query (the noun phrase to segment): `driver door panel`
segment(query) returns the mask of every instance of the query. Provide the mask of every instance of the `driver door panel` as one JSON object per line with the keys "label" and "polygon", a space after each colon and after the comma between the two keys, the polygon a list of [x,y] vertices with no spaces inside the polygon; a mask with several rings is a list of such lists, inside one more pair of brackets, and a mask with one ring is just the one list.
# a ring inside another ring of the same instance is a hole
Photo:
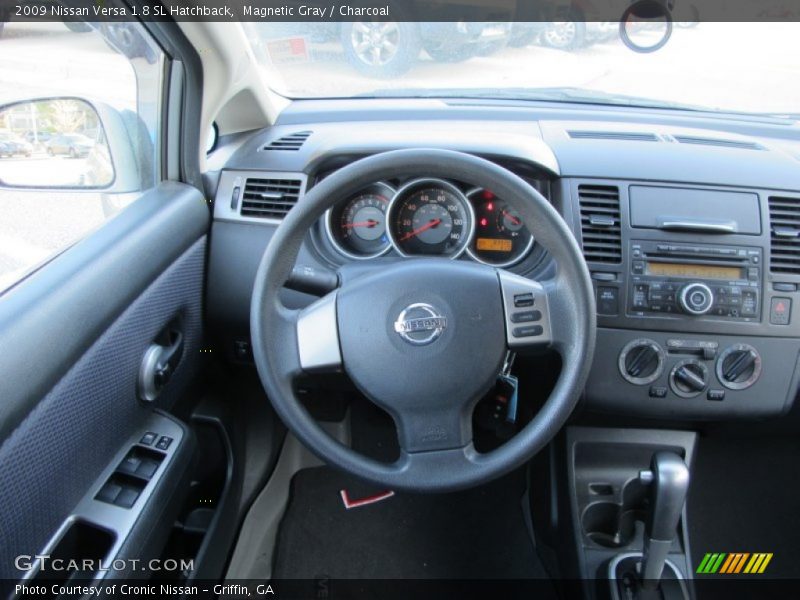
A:
{"label": "driver door panel", "polygon": [[[202,307],[208,209],[198,190],[181,184],[165,183],[149,191],[109,223],[59,256],[4,295],[0,310],[0,378],[0,477],[6,485],[0,487],[0,577],[8,582],[35,575],[32,570],[19,569],[18,558],[54,549],[76,519],[109,533],[112,541],[103,558],[157,556],[174,517],[170,508],[180,499],[177,493],[192,456],[192,435],[185,426],[159,409],[169,409],[185,391],[197,372],[202,340]],[[136,384],[143,355],[169,324],[179,322],[184,344],[180,363],[154,403],[140,401]],[[155,456],[159,467],[147,478],[139,480],[139,494],[131,508],[97,500],[98,494],[131,452]],[[165,451],[139,446],[142,434],[149,431],[173,440]],[[105,576],[123,576],[125,570]]]}

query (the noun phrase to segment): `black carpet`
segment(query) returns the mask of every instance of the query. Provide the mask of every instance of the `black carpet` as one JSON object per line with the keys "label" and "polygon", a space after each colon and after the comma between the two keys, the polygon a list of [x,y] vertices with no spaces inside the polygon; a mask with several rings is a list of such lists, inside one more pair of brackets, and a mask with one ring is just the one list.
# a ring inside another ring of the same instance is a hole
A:
{"label": "black carpet", "polygon": [[274,576],[279,579],[521,579],[547,578],[526,529],[521,501],[525,488],[524,472],[518,471],[480,488],[442,495],[420,495],[401,493],[379,503],[345,511],[339,492],[346,488],[351,498],[362,498],[382,491],[326,467],[301,470],[293,479],[289,506],[280,528]]}
{"label": "black carpet", "polygon": [[[800,439],[785,437],[761,437],[749,439],[715,439],[701,438],[693,471],[688,500],[688,520],[693,564],[696,569],[706,552],[768,552],[775,553],[764,575],[770,578],[800,578]],[[699,575],[702,580],[709,575]]]}

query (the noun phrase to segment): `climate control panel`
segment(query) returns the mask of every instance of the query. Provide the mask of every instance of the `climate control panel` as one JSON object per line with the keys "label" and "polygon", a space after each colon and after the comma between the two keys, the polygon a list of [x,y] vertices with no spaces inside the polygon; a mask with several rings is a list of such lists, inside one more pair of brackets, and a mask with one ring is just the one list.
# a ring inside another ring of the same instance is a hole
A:
{"label": "climate control panel", "polygon": [[637,338],[627,343],[620,352],[618,359],[619,372],[627,382],[636,386],[649,386],[648,397],[665,398],[670,392],[680,398],[689,399],[705,394],[708,400],[720,401],[725,398],[726,390],[746,390],[757,382],[761,373],[761,357],[757,349],[748,344],[735,343],[722,349],[717,341],[673,338],[667,339],[664,347],[656,341],[648,338]]}
{"label": "climate control panel", "polygon": [[585,388],[585,401],[587,409],[605,411],[615,414],[650,418],[718,420],[733,418],[766,418],[779,416],[791,407],[800,388],[800,339],[757,336],[728,335],[658,331],[639,332],[632,330],[600,327],[597,331],[597,349],[604,349],[595,353],[591,372]]}

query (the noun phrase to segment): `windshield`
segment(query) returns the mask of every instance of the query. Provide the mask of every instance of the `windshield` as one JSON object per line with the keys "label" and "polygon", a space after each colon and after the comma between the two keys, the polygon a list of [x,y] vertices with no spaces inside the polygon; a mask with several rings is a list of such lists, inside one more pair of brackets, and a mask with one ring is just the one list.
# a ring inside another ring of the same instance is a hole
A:
{"label": "windshield", "polygon": [[253,49],[266,72],[265,80],[275,91],[290,98],[371,97],[446,97],[568,101],[783,115],[800,113],[800,54],[797,50],[800,23],[746,23],[678,22],[668,31],[665,23],[643,23],[626,29],[621,37],[619,23],[567,21],[540,23],[243,23]]}

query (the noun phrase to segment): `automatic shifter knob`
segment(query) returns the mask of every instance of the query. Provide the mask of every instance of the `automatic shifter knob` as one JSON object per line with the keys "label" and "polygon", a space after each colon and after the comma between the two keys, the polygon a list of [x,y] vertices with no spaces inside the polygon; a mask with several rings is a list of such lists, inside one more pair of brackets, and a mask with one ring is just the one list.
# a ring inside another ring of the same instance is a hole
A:
{"label": "automatic shifter knob", "polygon": [[650,510],[645,526],[645,535],[641,576],[645,588],[653,588],[657,586],[662,574],[669,550],[675,537],[677,527],[685,501],[689,483],[689,471],[682,458],[673,452],[661,451],[652,456],[650,471],[640,472],[640,480],[650,484]]}

